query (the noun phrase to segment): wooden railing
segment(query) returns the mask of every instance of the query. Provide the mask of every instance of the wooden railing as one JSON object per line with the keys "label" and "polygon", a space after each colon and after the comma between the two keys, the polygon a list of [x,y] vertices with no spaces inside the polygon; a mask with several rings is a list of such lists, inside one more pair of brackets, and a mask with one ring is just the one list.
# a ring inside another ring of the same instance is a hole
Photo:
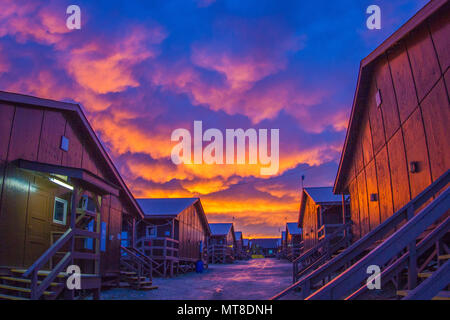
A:
{"label": "wooden railing", "polygon": [[33,300],[39,299],[47,288],[49,287],[54,280],[69,264],[73,259],[73,252],[69,251],[64,256],[51,271],[42,281],[38,286],[38,274],[44,265],[48,263],[51,258],[65,245],[74,237],[74,232],[70,227],[62,236],[33,263],[27,270],[23,275],[26,278],[31,277],[31,282],[30,286],[31,294],[30,298]]}
{"label": "wooden railing", "polygon": [[311,294],[312,286],[320,282],[324,284],[338,271],[344,269],[362,256],[366,254],[369,249],[373,246],[376,241],[383,240],[389,233],[393,232],[403,223],[414,216],[415,211],[422,207],[428,201],[448,185],[450,178],[450,170],[449,170],[435,181],[407,204],[366,235],[354,243],[334,258],[324,264],[314,271],[305,276],[272,298],[273,299],[278,299],[284,296],[296,288],[300,288],[303,299]]}
{"label": "wooden railing", "polygon": [[[434,200],[387,239],[368,254],[337,277],[311,295],[306,299],[337,299],[347,297],[367,279],[367,266],[374,265],[383,266],[400,253],[408,246],[409,254],[408,277],[410,285],[414,287],[417,280],[416,249],[416,241],[417,237],[446,213],[450,207],[450,189],[447,189]],[[414,211],[411,204],[408,211]]]}
{"label": "wooden railing", "polygon": [[179,245],[179,241],[172,238],[164,237],[159,237],[151,238],[144,237],[139,239],[136,243],[136,247],[141,251],[146,254],[153,259],[159,258],[168,259],[174,259],[178,258]]}
{"label": "wooden railing", "polygon": [[448,260],[426,280],[409,293],[404,299],[407,300],[427,300],[431,299],[437,295],[440,291],[448,286],[450,282],[450,260]]}
{"label": "wooden railing", "polygon": [[209,258],[211,261],[211,263],[225,263],[227,259],[230,260],[228,259],[234,260],[234,249],[228,245],[224,244],[210,244],[208,247],[208,254]]}
{"label": "wooden railing", "polygon": [[292,243],[287,245],[287,250],[286,254],[288,259],[292,261],[299,257],[301,254],[304,248],[304,241],[302,241],[298,243]]}
{"label": "wooden railing", "polygon": [[344,228],[342,228],[343,224],[324,224],[317,232],[318,237],[319,241],[323,239],[328,235],[338,236],[336,235],[339,235],[334,232],[339,230],[341,231],[339,231],[344,237],[347,230]]}
{"label": "wooden railing", "polygon": [[[350,224],[341,224],[339,225],[333,225],[333,233],[328,233],[316,246],[312,247],[293,261],[293,283],[295,283],[299,278],[323,263],[331,257],[331,255],[341,248],[349,245],[349,232]],[[325,230],[324,225],[321,229]]]}
{"label": "wooden railing", "polygon": [[152,280],[153,268],[153,264],[157,263],[155,262],[144,254],[135,248],[121,246],[121,251],[127,255],[121,255],[121,264],[125,266],[128,270],[136,272],[139,280],[142,277],[146,277]]}

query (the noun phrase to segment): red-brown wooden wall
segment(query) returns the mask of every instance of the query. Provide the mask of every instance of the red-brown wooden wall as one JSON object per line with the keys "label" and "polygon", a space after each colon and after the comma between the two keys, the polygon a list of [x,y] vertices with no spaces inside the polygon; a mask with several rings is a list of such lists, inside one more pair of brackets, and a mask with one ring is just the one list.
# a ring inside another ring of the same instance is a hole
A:
{"label": "red-brown wooden wall", "polygon": [[[370,231],[417,195],[433,181],[450,168],[450,131],[448,125],[450,118],[449,93],[450,79],[450,29],[449,4],[409,34],[396,45],[378,58],[374,63],[370,87],[364,107],[365,113],[357,121],[361,123],[352,146],[353,154],[343,189],[351,194],[351,214],[353,222],[353,233],[358,238]],[[381,93],[382,101],[380,108],[376,107],[375,94],[378,89]],[[418,162],[419,172],[413,173],[408,169],[411,162]],[[378,194],[378,201],[370,201],[370,194]]]}

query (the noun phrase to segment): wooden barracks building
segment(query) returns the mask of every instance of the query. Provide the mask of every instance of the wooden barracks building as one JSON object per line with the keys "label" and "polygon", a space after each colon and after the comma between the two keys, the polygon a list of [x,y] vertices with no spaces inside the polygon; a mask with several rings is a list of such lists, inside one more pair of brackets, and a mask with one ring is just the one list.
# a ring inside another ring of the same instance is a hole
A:
{"label": "wooden barracks building", "polygon": [[207,263],[207,251],[208,241],[211,234],[208,222],[199,198],[151,198],[137,200],[144,213],[144,219],[138,222],[136,228],[136,247],[157,263],[153,271],[160,275],[165,276],[193,270],[197,261],[202,260]]}
{"label": "wooden barracks building", "polygon": [[[83,274],[82,288],[93,290],[97,298],[102,283],[118,280],[120,268],[122,220],[142,219],[143,214],[88,122],[79,105],[54,101],[0,91],[0,298],[56,298],[64,289],[64,285],[56,282],[69,265],[79,265]],[[65,298],[72,295],[72,291]]]}
{"label": "wooden barracks building", "polygon": [[[307,250],[315,246],[322,239],[336,231],[337,228],[341,227],[346,219],[341,196],[333,194],[333,187],[304,187],[301,196],[299,219],[299,226],[302,231],[303,250]],[[348,196],[345,197],[344,208],[346,208],[348,201]]]}
{"label": "wooden barracks building", "polygon": [[450,119],[449,92],[450,80],[450,44],[449,5],[447,1],[433,1],[362,61],[348,131],[334,188],[336,194],[350,194],[351,204],[351,219],[353,223],[353,235],[357,239],[368,233],[415,197],[450,168],[450,131],[448,126]]}
{"label": "wooden barracks building", "polygon": [[[333,191],[337,195],[350,195],[350,213],[345,219],[351,218],[351,232],[345,234],[351,237],[351,243],[337,251],[329,250],[329,242],[320,241],[293,261],[293,284],[274,297],[278,299],[287,295],[294,290],[300,291],[300,297],[308,300],[325,299],[369,299],[373,298],[406,299],[449,299],[450,271],[450,131],[448,126],[450,118],[449,92],[450,84],[450,4],[448,0],[433,0],[426,5],[361,62],[348,130]],[[367,268],[374,265],[381,267],[380,289],[369,291],[367,283]]]}
{"label": "wooden barracks building", "polygon": [[208,252],[209,259],[211,263],[230,263],[235,260],[236,248],[236,239],[235,234],[234,227],[233,223],[210,223],[211,236],[209,241]]}

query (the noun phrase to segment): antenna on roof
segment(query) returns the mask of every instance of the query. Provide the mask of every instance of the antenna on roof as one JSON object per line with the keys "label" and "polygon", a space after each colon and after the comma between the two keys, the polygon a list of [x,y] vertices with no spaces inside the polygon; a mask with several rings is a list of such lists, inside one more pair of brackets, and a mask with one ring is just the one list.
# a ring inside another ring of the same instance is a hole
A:
{"label": "antenna on roof", "polygon": [[301,181],[302,191],[303,189],[303,182],[305,178],[305,175],[302,175],[301,177]]}

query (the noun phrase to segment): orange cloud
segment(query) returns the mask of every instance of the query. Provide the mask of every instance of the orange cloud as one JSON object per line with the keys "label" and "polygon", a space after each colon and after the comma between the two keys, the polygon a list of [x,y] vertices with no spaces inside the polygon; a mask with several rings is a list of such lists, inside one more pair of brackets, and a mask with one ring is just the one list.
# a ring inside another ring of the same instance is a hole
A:
{"label": "orange cloud", "polygon": [[157,30],[156,37],[149,37],[148,30],[140,29],[135,29],[124,37],[111,45],[106,45],[97,41],[86,44],[79,48],[74,49],[69,56],[68,63],[65,65],[68,71],[80,85],[96,93],[103,94],[111,92],[119,92],[124,90],[129,87],[138,87],[140,84],[134,77],[132,73],[133,67],[146,59],[155,57],[157,53],[156,49],[150,49],[146,46],[151,38],[154,44],[161,42],[165,37],[163,31]]}

